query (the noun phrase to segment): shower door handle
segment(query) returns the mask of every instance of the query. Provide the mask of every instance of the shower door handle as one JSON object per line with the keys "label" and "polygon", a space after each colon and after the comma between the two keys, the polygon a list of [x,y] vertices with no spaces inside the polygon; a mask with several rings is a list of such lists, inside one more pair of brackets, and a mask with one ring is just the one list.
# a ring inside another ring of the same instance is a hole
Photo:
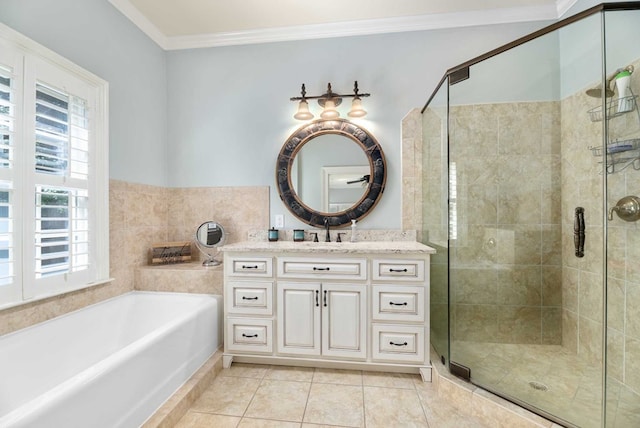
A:
{"label": "shower door handle", "polygon": [[574,230],[574,236],[575,256],[580,258],[584,257],[585,230],[584,211],[584,207],[575,207]]}

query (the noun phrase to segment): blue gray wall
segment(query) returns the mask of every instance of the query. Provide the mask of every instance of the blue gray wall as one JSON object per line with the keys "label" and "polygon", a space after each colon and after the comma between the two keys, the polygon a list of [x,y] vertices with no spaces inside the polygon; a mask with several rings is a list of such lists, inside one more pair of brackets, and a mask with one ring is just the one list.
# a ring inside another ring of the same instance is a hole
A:
{"label": "blue gray wall", "polygon": [[165,52],[161,49],[106,0],[1,0],[0,5],[0,21],[12,28],[90,71],[109,82],[110,108],[110,177],[145,184],[168,185],[167,181],[166,58]]}
{"label": "blue gray wall", "polygon": [[320,95],[326,88],[327,82],[331,82],[335,91],[351,91],[354,80],[358,80],[361,90],[373,94],[363,102],[369,114],[361,124],[375,135],[382,147],[388,163],[387,187],[382,199],[372,214],[363,220],[362,228],[401,228],[400,124],[403,117],[413,108],[422,107],[433,89],[448,68],[541,27],[541,23],[393,34],[178,51],[168,52],[169,144],[172,162],[169,167],[169,183],[177,186],[235,185],[271,185],[271,215],[284,214],[286,228],[301,226],[288,212],[280,200],[274,185],[274,167],[277,155],[286,138],[300,123],[292,118],[297,105],[288,99],[299,94],[301,84],[305,83],[309,94]]}
{"label": "blue gray wall", "polygon": [[336,91],[350,91],[354,80],[358,80],[362,90],[373,93],[364,103],[370,115],[361,123],[375,135],[383,148],[388,162],[387,188],[381,202],[361,226],[367,228],[399,228],[401,223],[400,140],[400,121],[407,112],[423,105],[446,69],[542,27],[542,22],[354,37],[164,52],[105,0],[3,0],[0,4],[0,21],[30,37],[110,82],[110,178],[140,183],[170,186],[271,186],[271,216],[284,213],[287,228],[299,226],[279,200],[275,186],[274,165],[279,149],[291,131],[300,125],[292,117],[296,106],[288,98],[297,95],[303,81],[311,93],[320,93],[330,81]]}

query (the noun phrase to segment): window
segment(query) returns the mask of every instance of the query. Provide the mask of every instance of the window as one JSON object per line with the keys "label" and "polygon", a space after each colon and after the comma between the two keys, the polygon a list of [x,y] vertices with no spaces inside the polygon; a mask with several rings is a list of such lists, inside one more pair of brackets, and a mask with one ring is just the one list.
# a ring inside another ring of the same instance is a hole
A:
{"label": "window", "polygon": [[104,81],[0,24],[0,308],[78,289],[106,281],[108,277],[108,180],[107,85]]}

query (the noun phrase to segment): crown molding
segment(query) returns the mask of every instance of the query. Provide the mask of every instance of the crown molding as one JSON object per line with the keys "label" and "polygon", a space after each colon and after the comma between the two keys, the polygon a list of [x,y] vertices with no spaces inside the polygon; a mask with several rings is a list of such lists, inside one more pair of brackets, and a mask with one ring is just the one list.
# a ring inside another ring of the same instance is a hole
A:
{"label": "crown molding", "polygon": [[578,0],[556,0],[556,2],[541,6],[509,8],[453,13],[445,13],[414,16],[352,21],[335,23],[280,27],[253,30],[167,37],[128,0],[109,0],[109,2],[128,18],[164,50],[175,50],[277,42],[328,38],[441,29],[558,19]]}
{"label": "crown molding", "polygon": [[128,0],[108,0],[112,5],[126,17],[131,21],[142,31],[157,44],[166,51],[169,43],[169,38],[162,32]]}
{"label": "crown molding", "polygon": [[564,16],[568,11],[568,10],[576,4],[578,0],[556,0],[557,14],[557,18],[560,18]]}

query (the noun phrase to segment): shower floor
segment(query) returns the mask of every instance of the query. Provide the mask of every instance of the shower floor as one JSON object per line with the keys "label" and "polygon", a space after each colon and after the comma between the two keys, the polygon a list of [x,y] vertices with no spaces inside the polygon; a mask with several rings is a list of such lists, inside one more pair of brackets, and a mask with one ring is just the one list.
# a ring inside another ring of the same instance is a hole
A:
{"label": "shower floor", "polygon": [[[601,380],[602,375],[600,366],[588,362],[559,345],[524,345],[461,341],[454,341],[451,345],[452,360],[470,368],[472,381],[483,388],[499,393],[505,397],[520,400],[543,411],[583,428],[601,427],[600,403],[602,392]],[[625,428],[632,427],[640,427],[640,396],[613,378],[608,383],[607,427]]]}

